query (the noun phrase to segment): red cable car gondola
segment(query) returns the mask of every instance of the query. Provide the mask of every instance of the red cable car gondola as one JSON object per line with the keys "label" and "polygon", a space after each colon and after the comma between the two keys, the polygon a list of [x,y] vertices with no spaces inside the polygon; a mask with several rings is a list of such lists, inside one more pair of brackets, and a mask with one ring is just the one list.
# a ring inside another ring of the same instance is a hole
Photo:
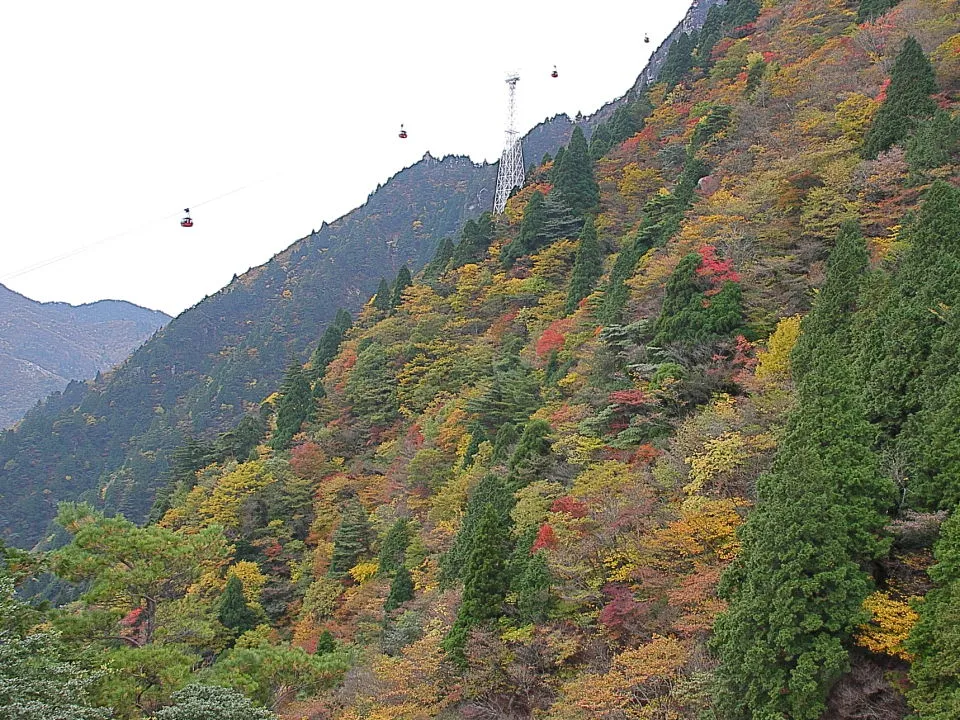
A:
{"label": "red cable car gondola", "polygon": [[404,128],[403,124],[401,124],[401,128],[399,134],[399,138],[401,139],[405,139],[408,137],[407,133]]}
{"label": "red cable car gondola", "polygon": [[558,72],[555,64],[553,70],[551,73],[551,77],[554,78],[558,78]]}
{"label": "red cable car gondola", "polygon": [[193,227],[193,223],[190,213],[189,208],[184,208],[185,216],[181,219],[180,223],[181,227],[188,228]]}

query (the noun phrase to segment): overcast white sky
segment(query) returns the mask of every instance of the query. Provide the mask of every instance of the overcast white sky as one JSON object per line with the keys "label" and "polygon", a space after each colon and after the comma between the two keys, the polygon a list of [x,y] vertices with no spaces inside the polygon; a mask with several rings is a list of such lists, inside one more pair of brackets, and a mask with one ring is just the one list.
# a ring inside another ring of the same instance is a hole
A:
{"label": "overcast white sky", "polygon": [[[115,297],[175,315],[312,230],[362,204],[376,185],[430,151],[432,155],[467,154],[477,161],[499,159],[506,111],[506,71],[519,70],[518,123],[522,131],[559,112],[589,114],[630,87],[651,53],[687,11],[687,0],[576,3],[518,0],[373,2],[170,0],[161,3],[91,0],[0,2],[0,234],[0,282],[32,298],[80,303]],[[187,205],[194,209],[195,228],[180,229],[178,216]],[[396,138],[401,121],[411,134],[405,142]],[[555,63],[561,78],[548,77]]]}

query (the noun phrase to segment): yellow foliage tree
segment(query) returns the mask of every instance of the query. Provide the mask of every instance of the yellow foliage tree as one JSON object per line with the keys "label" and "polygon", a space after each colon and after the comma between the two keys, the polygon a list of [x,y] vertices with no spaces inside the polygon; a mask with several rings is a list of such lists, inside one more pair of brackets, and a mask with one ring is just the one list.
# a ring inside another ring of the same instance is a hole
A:
{"label": "yellow foliage tree", "polygon": [[790,377],[790,355],[799,336],[801,320],[800,314],[782,318],[778,323],[776,328],[767,341],[766,349],[758,352],[758,363],[754,375],[760,380],[769,383],[778,383],[787,381]]}
{"label": "yellow foliage tree", "polygon": [[863,604],[864,609],[871,614],[871,620],[860,626],[854,638],[858,645],[875,653],[887,655],[909,661],[913,659],[903,645],[919,618],[918,614],[911,606],[910,601],[917,598],[909,598],[905,601],[894,599],[889,592],[878,591],[867,597]]}

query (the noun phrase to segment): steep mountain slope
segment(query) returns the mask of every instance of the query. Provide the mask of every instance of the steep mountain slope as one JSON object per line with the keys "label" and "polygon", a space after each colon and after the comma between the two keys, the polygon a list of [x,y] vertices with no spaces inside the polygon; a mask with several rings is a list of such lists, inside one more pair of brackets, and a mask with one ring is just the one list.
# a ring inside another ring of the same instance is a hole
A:
{"label": "steep mountain slope", "polygon": [[844,2],[829,0],[729,1],[709,32],[686,38],[663,62],[664,81],[623,105],[638,127],[626,135],[611,113],[605,149],[575,129],[561,159],[534,169],[501,216],[469,225],[410,285],[379,291],[353,321],[328,334],[308,365],[290,367],[275,398],[214,444],[186,443],[154,523],[142,528],[83,506],[65,506],[57,522],[74,540],[48,559],[57,575],[88,588],[80,602],[51,615],[73,657],[84,647],[117,672],[94,699],[126,719],[148,716],[186,682],[228,686],[293,720],[406,720],[425,718],[672,720],[851,720],[865,718],[955,720],[960,696],[960,515],[960,1]]}
{"label": "steep mountain slope", "polygon": [[54,391],[62,390],[71,379],[89,379],[119,363],[170,319],[165,313],[142,308],[127,302],[107,300],[79,306],[62,303],[38,303],[0,285],[0,428],[6,428],[21,418],[28,409]]}
{"label": "steep mountain slope", "polygon": [[33,544],[53,515],[57,500],[98,497],[134,517],[143,517],[166,467],[166,452],[180,444],[187,435],[225,429],[274,390],[288,362],[305,359],[325,326],[341,306],[355,311],[385,275],[391,278],[403,264],[419,269],[432,255],[441,237],[455,234],[466,219],[479,214],[481,189],[489,199],[495,182],[496,166],[479,166],[462,157],[433,158],[429,156],[394,176],[359,209],[303,238],[265,264],[249,271],[219,292],[181,314],[119,368],[96,382],[74,385],[30,413],[16,432],[8,432],[0,444],[0,528],[4,537],[18,544]]}
{"label": "steep mountain slope", "polygon": [[[373,192],[364,206],[299,241],[271,261],[244,274],[221,291],[181,315],[127,363],[100,383],[75,385],[34,411],[17,433],[7,434],[0,443],[0,537],[24,546],[35,542],[53,516],[57,500],[88,498],[142,519],[166,473],[170,452],[188,436],[224,430],[273,391],[289,361],[305,358],[339,306],[355,311],[384,275],[390,279],[404,263],[418,270],[433,253],[442,237],[455,235],[464,222],[490,207],[497,166],[478,166],[463,158],[434,159],[429,155]],[[562,114],[537,125],[523,138],[526,165],[535,165],[568,141],[574,124]],[[716,0],[705,0],[690,10],[671,38],[685,27],[695,28]],[[623,103],[623,98],[581,122],[587,133]]]}

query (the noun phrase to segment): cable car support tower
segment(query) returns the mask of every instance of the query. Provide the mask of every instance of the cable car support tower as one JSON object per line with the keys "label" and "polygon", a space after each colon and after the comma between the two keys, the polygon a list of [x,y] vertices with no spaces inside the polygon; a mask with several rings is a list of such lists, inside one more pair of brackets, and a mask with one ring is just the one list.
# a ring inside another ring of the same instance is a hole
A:
{"label": "cable car support tower", "polygon": [[515,127],[515,101],[516,85],[520,78],[518,74],[514,73],[507,77],[506,82],[509,87],[508,118],[504,148],[500,162],[494,204],[494,213],[503,213],[507,200],[514,188],[522,186],[524,178],[524,166],[520,136]]}

